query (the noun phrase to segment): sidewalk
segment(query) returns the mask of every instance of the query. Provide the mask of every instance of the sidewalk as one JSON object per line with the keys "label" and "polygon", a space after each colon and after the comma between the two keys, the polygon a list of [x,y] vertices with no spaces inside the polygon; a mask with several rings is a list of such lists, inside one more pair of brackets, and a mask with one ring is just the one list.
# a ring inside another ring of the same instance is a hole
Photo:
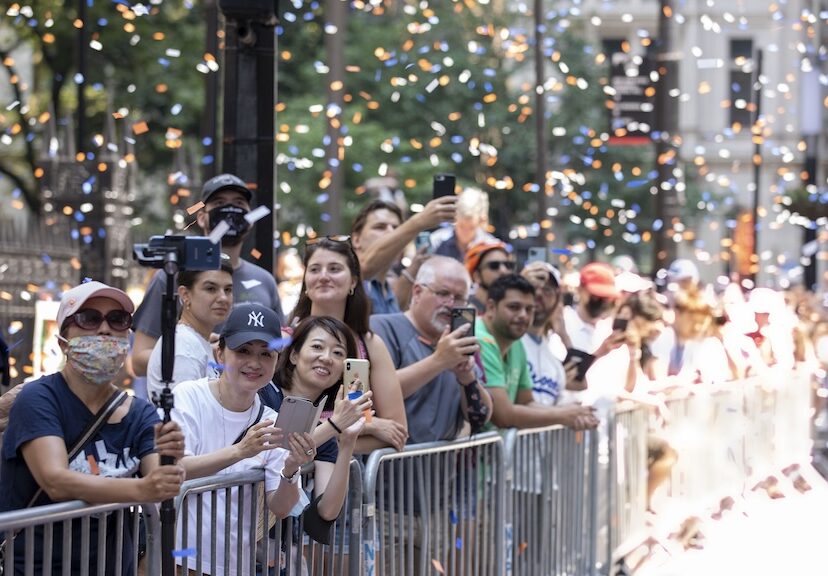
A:
{"label": "sidewalk", "polygon": [[702,538],[695,541],[702,547],[685,549],[672,539],[659,538],[664,545],[655,545],[649,559],[635,572],[636,576],[743,575],[759,576],[796,574],[804,576],[828,573],[828,546],[823,528],[828,512],[828,484],[814,469],[805,469],[800,472],[813,489],[803,493],[795,489],[790,481],[780,475],[778,485],[785,497],[772,500],[764,490],[752,491],[737,499],[732,509],[723,513],[719,520],[712,519],[709,512],[700,517]]}

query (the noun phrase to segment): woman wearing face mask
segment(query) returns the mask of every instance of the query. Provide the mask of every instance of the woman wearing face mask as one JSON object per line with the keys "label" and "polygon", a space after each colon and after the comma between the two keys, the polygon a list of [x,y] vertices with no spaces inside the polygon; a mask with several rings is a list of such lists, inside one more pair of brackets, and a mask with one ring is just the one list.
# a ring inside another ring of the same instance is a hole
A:
{"label": "woman wearing face mask", "polygon": [[[260,469],[265,473],[264,487],[268,509],[278,518],[286,517],[299,499],[299,468],[313,459],[316,450],[310,434],[293,434],[289,440],[290,451],[281,448],[282,432],[274,426],[277,414],[262,403],[257,394],[273,377],[278,354],[271,348],[271,342],[280,338],[280,324],[274,311],[257,304],[240,304],[232,310],[221,333],[218,348],[218,360],[225,367],[219,378],[183,382],[176,387],[173,419],[180,423],[187,440],[186,453],[181,463],[190,478]],[[236,526],[239,517],[251,519],[252,495],[247,490],[243,511],[239,510],[239,500],[235,489],[230,497],[230,517],[220,512],[215,526],[216,534],[225,534],[225,524]],[[187,512],[189,517],[187,543],[198,542],[197,531],[202,531],[201,551],[209,551],[213,535],[209,523],[199,526],[198,499],[191,499]],[[231,530],[229,566],[235,567],[237,549],[248,550],[256,543],[250,541],[249,530]],[[211,565],[210,554],[205,552],[201,566],[197,566],[195,556],[187,560],[189,569],[210,574]],[[202,509],[203,518],[211,518],[211,502],[206,497]],[[225,492],[217,492],[217,510],[225,510]],[[217,567],[225,564],[224,546],[219,546],[217,552]],[[250,573],[249,554],[243,554],[243,573]],[[240,531],[242,543],[236,540]]]}
{"label": "woman wearing face mask", "polygon": [[[184,437],[176,423],[170,422],[161,426],[154,407],[141,399],[127,396],[72,461],[68,463],[68,454],[98,412],[120,391],[113,382],[122,367],[128,348],[128,333],[132,319],[133,304],[124,292],[92,280],[63,293],[57,317],[60,345],[67,359],[63,370],[28,383],[13,403],[8,428],[3,439],[2,475],[4,490],[0,491],[0,512],[76,499],[96,504],[101,503],[161,501],[177,495],[184,477],[179,465],[161,466],[159,455],[167,455],[177,459],[183,455]],[[62,567],[63,525],[56,524],[52,539],[53,571],[80,572],[80,553],[73,554],[70,567]],[[132,550],[131,522],[124,522],[124,541],[117,542],[113,524],[107,528],[107,550]],[[35,530],[34,573],[42,573],[43,531]],[[16,569],[22,569],[26,537],[22,534],[14,540]],[[98,571],[97,546],[88,548],[90,572]],[[122,566],[126,574],[133,571],[132,554],[124,553]],[[97,541],[98,521],[92,520],[90,542]],[[80,521],[72,525],[74,542],[80,542]],[[111,553],[107,558],[106,573],[113,573],[115,556]]]}
{"label": "woman wearing face mask", "polygon": [[398,450],[403,448],[407,439],[407,423],[402,394],[393,363],[383,341],[371,333],[369,328],[370,302],[364,290],[359,262],[348,237],[324,237],[307,245],[304,256],[305,273],[301,294],[292,318],[297,322],[309,316],[330,316],[344,322],[357,336],[358,357],[370,360],[370,383],[376,416],[366,423],[356,447],[357,453],[367,453],[377,448],[392,446]]}
{"label": "woman wearing face mask", "polygon": [[[171,388],[177,383],[189,380],[194,380],[207,376],[213,378],[218,378],[210,337],[217,326],[224,322],[232,307],[232,275],[233,271],[228,260],[223,259],[219,270],[189,271],[181,271],[176,278],[181,311],[175,334],[175,354]],[[164,387],[161,369],[163,337],[156,344],[149,361],[147,379],[148,396],[153,399],[153,393],[160,394]]]}

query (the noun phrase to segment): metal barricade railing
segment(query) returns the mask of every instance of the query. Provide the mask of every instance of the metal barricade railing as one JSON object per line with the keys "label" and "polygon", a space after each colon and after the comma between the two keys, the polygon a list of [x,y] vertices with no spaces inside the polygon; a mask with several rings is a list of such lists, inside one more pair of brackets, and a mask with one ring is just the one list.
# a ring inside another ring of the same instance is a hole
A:
{"label": "metal barricade railing", "polygon": [[[331,544],[323,545],[304,536],[301,517],[277,521],[266,505],[264,490],[264,470],[258,470],[208,477],[185,482],[177,501],[178,553],[196,573],[223,574],[230,572],[242,574],[264,573],[265,564],[272,575],[284,568],[286,576],[297,576],[307,574],[360,574],[361,553],[360,518],[362,503],[362,468],[358,461],[352,459],[349,471],[349,488],[340,515],[334,525]],[[302,470],[302,486],[312,490],[315,470],[312,464]],[[195,509],[188,514],[188,507]]]}
{"label": "metal barricade railing", "polygon": [[407,446],[402,452],[385,449],[372,452],[365,467],[363,528],[364,574],[370,576],[379,573],[384,576],[432,574],[435,570],[454,575],[502,575],[504,570],[504,454],[502,437],[494,431],[468,439]]}
{"label": "metal barricade railing", "polygon": [[4,573],[10,575],[21,571],[25,574],[68,574],[85,576],[91,574],[136,575],[138,571],[140,536],[140,503],[92,505],[79,501],[73,501],[8,512],[0,514],[0,538],[6,542],[4,565]]}
{"label": "metal barricade railing", "polygon": [[595,564],[594,539],[596,512],[594,481],[597,468],[596,432],[577,432],[558,426],[539,429],[509,430],[504,434],[505,465],[507,470],[504,496],[506,503],[506,574],[590,574]]}
{"label": "metal barricade railing", "polygon": [[608,547],[599,560],[600,567],[605,568],[613,562],[617,551],[640,539],[645,529],[645,512],[647,504],[647,470],[648,448],[647,443],[649,412],[648,408],[640,405],[626,405],[611,412],[607,428],[608,438],[608,456],[606,469],[604,493],[596,493],[596,498],[606,503],[598,517],[598,528],[595,533]]}

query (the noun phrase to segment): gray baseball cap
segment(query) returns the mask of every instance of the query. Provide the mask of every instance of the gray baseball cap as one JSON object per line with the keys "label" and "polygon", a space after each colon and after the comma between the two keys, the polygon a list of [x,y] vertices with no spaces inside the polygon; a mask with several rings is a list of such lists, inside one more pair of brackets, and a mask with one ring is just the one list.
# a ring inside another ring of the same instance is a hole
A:
{"label": "gray baseball cap", "polygon": [[229,189],[236,190],[244,194],[248,202],[251,203],[253,198],[253,193],[242,179],[232,174],[225,173],[215,176],[207,181],[203,186],[201,198],[202,202],[207,203],[212,195],[222,190]]}

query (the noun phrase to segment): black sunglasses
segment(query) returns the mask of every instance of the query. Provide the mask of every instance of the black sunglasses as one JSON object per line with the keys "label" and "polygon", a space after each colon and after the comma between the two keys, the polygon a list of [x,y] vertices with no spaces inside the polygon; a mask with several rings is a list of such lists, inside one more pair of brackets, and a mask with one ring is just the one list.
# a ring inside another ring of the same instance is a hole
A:
{"label": "black sunglasses", "polygon": [[82,309],[66,318],[64,325],[69,322],[73,322],[82,329],[87,330],[97,330],[105,319],[112,330],[123,331],[130,329],[133,319],[132,314],[124,310],[111,310],[105,315],[95,309]]}
{"label": "black sunglasses", "polygon": [[498,271],[502,267],[509,271],[514,271],[515,267],[515,262],[511,261],[490,261],[485,263],[486,268],[491,271]]}

